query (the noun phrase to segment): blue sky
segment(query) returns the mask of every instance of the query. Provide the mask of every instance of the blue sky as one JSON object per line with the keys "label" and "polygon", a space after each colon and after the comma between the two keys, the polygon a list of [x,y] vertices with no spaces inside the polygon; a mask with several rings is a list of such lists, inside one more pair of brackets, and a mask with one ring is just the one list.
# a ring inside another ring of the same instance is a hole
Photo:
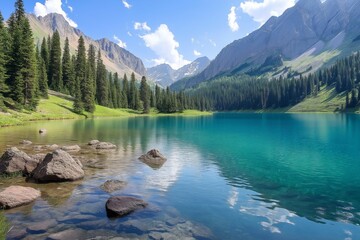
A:
{"label": "blue sky", "polygon": [[[24,0],[26,11],[38,15],[45,15],[50,12],[56,12],[65,16],[72,25],[77,27],[90,37],[97,39],[105,37],[112,40],[142,59],[147,67],[162,63],[168,63],[174,68],[178,68],[201,56],[207,56],[211,59],[215,58],[222,48],[233,41],[242,37],[258,28],[272,15],[281,15],[285,9],[294,5],[295,0],[185,0],[178,1],[172,0],[37,0]],[[2,0],[0,8],[6,20],[12,11],[15,0]]]}

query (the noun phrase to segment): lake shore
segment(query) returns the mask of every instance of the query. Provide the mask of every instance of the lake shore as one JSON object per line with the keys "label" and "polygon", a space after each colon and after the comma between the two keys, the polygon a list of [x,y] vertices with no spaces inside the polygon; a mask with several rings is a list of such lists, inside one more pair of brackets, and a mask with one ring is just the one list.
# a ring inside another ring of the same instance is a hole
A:
{"label": "lake shore", "polygon": [[203,112],[196,110],[185,110],[181,113],[168,114],[160,113],[152,108],[149,114],[143,114],[139,111],[128,109],[112,109],[97,105],[94,113],[89,113],[85,112],[81,115],[77,114],[72,111],[72,101],[52,95],[49,95],[49,99],[41,99],[38,108],[36,112],[21,111],[21,112],[10,110],[6,113],[0,112],[0,127],[8,127],[12,126],[23,125],[28,122],[38,121],[59,120],[70,120],[94,118],[123,117],[142,117],[147,116],[151,117],[170,116],[185,116],[189,117],[194,116],[208,116],[213,114],[210,112]]}

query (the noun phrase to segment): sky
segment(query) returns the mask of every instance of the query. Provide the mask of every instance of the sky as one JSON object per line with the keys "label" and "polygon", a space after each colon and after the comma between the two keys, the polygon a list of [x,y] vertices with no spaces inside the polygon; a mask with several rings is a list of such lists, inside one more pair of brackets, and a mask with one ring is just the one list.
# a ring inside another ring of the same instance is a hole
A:
{"label": "sky", "polygon": [[[279,16],[288,8],[295,4],[295,0],[161,0],[24,0],[26,11],[39,16],[44,16],[49,13],[55,12],[63,15],[70,24],[94,39],[108,38],[143,60],[146,67],[151,67],[159,64],[166,63],[176,70],[199,57],[206,56],[212,59],[227,45],[236,40],[244,37],[261,26],[272,16]],[[6,20],[14,9],[14,0],[0,0],[0,10]]]}

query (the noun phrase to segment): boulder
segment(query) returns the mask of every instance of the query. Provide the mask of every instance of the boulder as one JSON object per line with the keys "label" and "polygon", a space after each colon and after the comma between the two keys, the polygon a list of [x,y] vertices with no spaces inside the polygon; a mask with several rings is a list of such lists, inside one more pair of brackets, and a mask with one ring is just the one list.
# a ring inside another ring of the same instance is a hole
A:
{"label": "boulder", "polygon": [[142,200],[133,197],[123,196],[118,196],[114,197],[110,197],[106,203],[106,209],[109,217],[121,217],[129,214],[137,210],[145,208],[148,204]]}
{"label": "boulder", "polygon": [[88,144],[89,146],[93,146],[98,144],[101,142],[98,140],[91,140]]}
{"label": "boulder", "polygon": [[44,134],[48,131],[45,129],[39,129],[39,133],[42,134]]}
{"label": "boulder", "polygon": [[143,155],[140,157],[139,158],[141,161],[153,168],[160,168],[166,161],[167,160],[158,150],[154,149],[152,150],[150,150],[147,154]]}
{"label": "boulder", "polygon": [[19,186],[10,186],[0,193],[0,208],[9,209],[17,207],[28,204],[34,201],[39,197],[41,196],[41,192],[37,190],[32,188]]}
{"label": "boulder", "polygon": [[38,165],[38,161],[35,159],[33,159],[26,154],[15,147],[13,147],[5,151],[5,153],[1,156],[0,161],[0,174],[8,174],[21,173],[25,175],[27,175],[31,173],[34,168]]}
{"label": "boulder", "polygon": [[81,150],[80,146],[76,145],[72,145],[74,146],[65,146],[61,147],[61,150],[68,152],[76,152]]}
{"label": "boulder", "polygon": [[47,154],[45,158],[38,166],[33,173],[33,178],[40,182],[54,182],[75,181],[84,178],[84,172],[81,164],[79,161],[75,160],[66,152],[62,150],[57,150],[52,153]]}
{"label": "boulder", "polygon": [[31,141],[27,140],[22,140],[20,143],[20,144],[25,145],[30,145],[33,143]]}
{"label": "boulder", "polygon": [[123,189],[127,184],[126,182],[118,180],[107,180],[102,186],[101,184],[101,189],[105,191],[106,192],[111,193],[115,191]]}
{"label": "boulder", "polygon": [[101,142],[96,145],[96,149],[103,150],[111,149],[115,149],[117,148],[116,145],[115,145],[111,143],[105,142]]}

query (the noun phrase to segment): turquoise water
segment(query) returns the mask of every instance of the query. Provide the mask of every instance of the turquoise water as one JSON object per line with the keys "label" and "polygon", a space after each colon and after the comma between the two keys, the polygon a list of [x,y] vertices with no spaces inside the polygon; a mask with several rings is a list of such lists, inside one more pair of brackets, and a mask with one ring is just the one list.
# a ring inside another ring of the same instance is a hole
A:
{"label": "turquoise water", "polygon": [[[83,181],[74,183],[42,185],[27,183],[22,179],[2,181],[0,188],[16,183],[36,187],[42,191],[42,198],[31,205],[5,212],[10,222],[20,230],[44,219],[56,219],[57,225],[49,228],[46,233],[37,234],[23,233],[22,237],[46,238],[49,234],[69,229],[85,230],[88,235],[84,239],[101,236],[105,239],[121,236],[156,239],[154,232],[174,232],[175,226],[182,230],[184,221],[188,222],[188,229],[178,232],[177,236],[188,236],[191,228],[208,234],[193,234],[192,237],[199,239],[354,239],[360,239],[360,115],[312,114],[250,114],[223,113],[208,117],[189,118],[175,117],[114,119],[103,119],[80,121],[63,121],[36,123],[20,127],[0,129],[0,150],[9,145],[16,145],[21,139],[28,139],[37,144],[77,144],[84,146],[89,140],[98,139],[115,143],[120,147],[115,152],[93,153],[84,148],[80,154],[85,160],[86,177]],[[98,187],[108,179],[126,180],[129,184],[126,188],[111,195],[128,195],[140,197],[150,203],[148,210],[140,211],[121,219],[107,219],[104,205],[109,195]],[[142,154],[153,148],[158,149],[169,159],[161,169],[153,169],[136,159]],[[43,136],[37,134],[38,128],[48,128],[48,134]],[[153,227],[153,222],[167,225],[160,230]],[[178,222],[170,227],[169,219]],[[9,234],[9,239],[16,239],[13,235]]]}

